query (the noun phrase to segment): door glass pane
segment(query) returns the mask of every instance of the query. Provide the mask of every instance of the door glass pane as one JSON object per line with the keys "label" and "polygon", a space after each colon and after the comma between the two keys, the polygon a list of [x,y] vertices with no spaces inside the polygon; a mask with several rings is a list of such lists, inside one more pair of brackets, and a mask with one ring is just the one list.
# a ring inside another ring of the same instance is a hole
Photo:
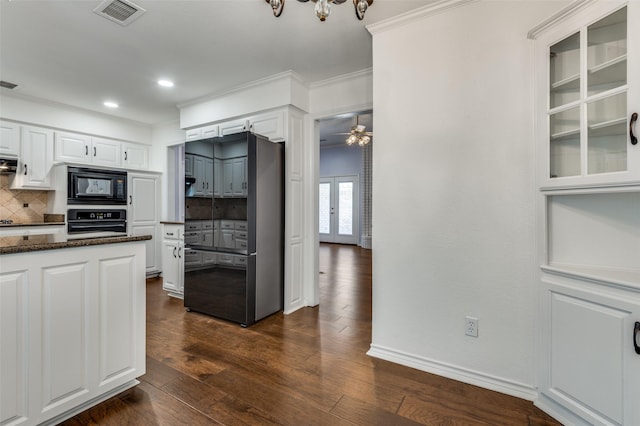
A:
{"label": "door glass pane", "polygon": [[588,74],[587,80],[588,84],[588,94],[592,95],[624,85],[627,81],[627,27],[626,23],[627,11],[625,7],[588,27],[588,47],[587,52]]}
{"label": "door glass pane", "polygon": [[353,182],[339,182],[338,187],[339,194],[338,207],[339,216],[338,219],[338,235],[353,235]]}
{"label": "door glass pane", "polygon": [[330,234],[330,227],[331,219],[330,221],[331,197],[331,185],[328,183],[320,183],[319,188],[319,233],[326,234]]}
{"label": "door glass pane", "polygon": [[572,108],[571,109],[550,115],[550,178],[580,175],[580,107]]}
{"label": "door glass pane", "polygon": [[550,48],[550,108],[554,108],[578,100],[580,92],[580,53],[579,49],[580,43],[579,32],[557,43]]}
{"label": "door glass pane", "polygon": [[627,139],[626,114],[627,98],[626,93],[622,93],[587,104],[588,128],[588,173],[592,174],[627,170]]}

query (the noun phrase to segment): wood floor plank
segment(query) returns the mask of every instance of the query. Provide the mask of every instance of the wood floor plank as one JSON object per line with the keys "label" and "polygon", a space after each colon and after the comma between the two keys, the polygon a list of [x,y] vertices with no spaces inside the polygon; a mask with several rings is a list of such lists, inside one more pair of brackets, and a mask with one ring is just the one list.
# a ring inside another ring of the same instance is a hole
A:
{"label": "wood floor plank", "polygon": [[332,410],[331,412],[358,425],[376,425],[385,426],[389,425],[402,426],[413,426],[422,424],[414,421],[413,420],[385,410],[376,405],[358,399],[345,396],[339,402]]}

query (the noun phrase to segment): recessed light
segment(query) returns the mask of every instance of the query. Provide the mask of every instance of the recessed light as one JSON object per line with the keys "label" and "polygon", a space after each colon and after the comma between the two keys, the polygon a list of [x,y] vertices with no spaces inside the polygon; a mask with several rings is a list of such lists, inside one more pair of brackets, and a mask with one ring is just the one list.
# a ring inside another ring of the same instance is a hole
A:
{"label": "recessed light", "polygon": [[104,104],[104,106],[111,108],[117,108],[120,106],[116,103],[111,101],[105,101]]}
{"label": "recessed light", "polygon": [[165,87],[173,87],[174,85],[174,83],[172,81],[164,79],[162,79],[157,81],[158,85]]}

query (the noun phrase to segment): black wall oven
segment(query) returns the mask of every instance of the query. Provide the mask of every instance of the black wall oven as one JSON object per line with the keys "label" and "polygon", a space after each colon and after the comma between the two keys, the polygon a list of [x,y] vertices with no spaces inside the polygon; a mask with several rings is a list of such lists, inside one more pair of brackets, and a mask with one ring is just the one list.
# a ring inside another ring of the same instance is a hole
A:
{"label": "black wall oven", "polygon": [[127,199],[127,171],[106,170],[72,167],[68,167],[68,177],[67,181],[68,191],[67,203],[70,205],[76,204],[95,205],[126,205]]}
{"label": "black wall oven", "polygon": [[90,238],[108,236],[122,236],[127,234],[126,209],[120,209],[85,208],[81,209],[67,209],[67,233],[69,239]]}

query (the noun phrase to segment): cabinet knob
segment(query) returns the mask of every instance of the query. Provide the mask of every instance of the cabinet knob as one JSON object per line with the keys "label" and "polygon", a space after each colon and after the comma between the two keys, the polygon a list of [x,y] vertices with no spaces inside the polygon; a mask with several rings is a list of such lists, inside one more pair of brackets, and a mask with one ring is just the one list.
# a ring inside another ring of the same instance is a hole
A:
{"label": "cabinet knob", "polygon": [[85,145],[85,156],[88,156],[89,155],[88,150],[88,145]]}
{"label": "cabinet knob", "polygon": [[124,160],[127,161],[127,151],[125,151],[124,154]]}
{"label": "cabinet knob", "polygon": [[26,176],[28,173],[28,168],[27,164],[24,164],[24,175]]}
{"label": "cabinet knob", "polygon": [[95,146],[93,149],[93,156],[96,157],[97,153],[97,149]]}
{"label": "cabinet knob", "polygon": [[633,340],[635,352],[640,355],[640,322],[635,322],[634,330],[633,335]]}
{"label": "cabinet knob", "polygon": [[636,145],[638,143],[638,139],[637,138],[634,134],[634,125],[638,118],[638,114],[639,113],[635,112],[631,115],[629,126],[629,131],[631,143],[632,145]]}
{"label": "cabinet knob", "polygon": [[173,254],[174,258],[177,258],[176,253],[176,251],[177,247],[174,247],[173,250]]}

